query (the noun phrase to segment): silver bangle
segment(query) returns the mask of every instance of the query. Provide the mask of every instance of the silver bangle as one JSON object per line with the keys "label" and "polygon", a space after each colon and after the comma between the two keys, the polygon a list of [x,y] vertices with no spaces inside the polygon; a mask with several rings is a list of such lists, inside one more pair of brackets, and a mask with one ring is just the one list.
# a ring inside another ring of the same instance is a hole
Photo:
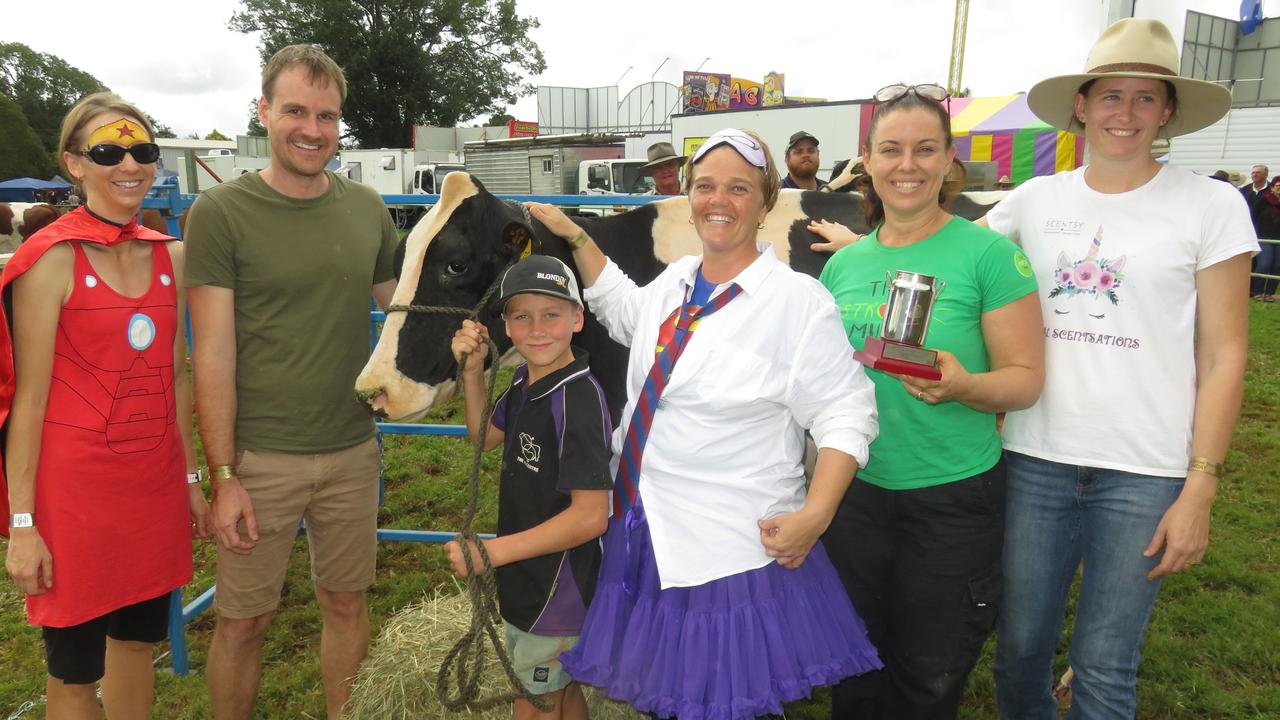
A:
{"label": "silver bangle", "polygon": [[187,485],[196,485],[201,483],[202,479],[202,473],[198,468],[196,471],[187,473]]}

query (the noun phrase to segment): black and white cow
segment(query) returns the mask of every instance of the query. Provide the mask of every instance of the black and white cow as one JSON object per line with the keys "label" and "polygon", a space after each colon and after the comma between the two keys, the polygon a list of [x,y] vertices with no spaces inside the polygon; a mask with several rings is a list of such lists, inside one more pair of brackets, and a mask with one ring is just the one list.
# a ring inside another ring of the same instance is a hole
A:
{"label": "black and white cow", "polygon": [[[572,266],[571,252],[565,243],[517,207],[493,197],[480,182],[461,171],[446,176],[437,205],[419,221],[397,250],[398,283],[392,300],[395,305],[474,307],[510,261],[526,250],[556,256]],[[380,416],[399,421],[417,418],[432,406],[452,396],[457,367],[450,352],[450,339],[460,323],[459,317],[418,312],[390,312],[376,348],[357,381],[356,392]],[[700,252],[700,243],[692,226],[687,198],[675,197],[605,218],[573,218],[628,275],[639,284],[649,283],[674,259]],[[868,232],[859,194],[783,190],[759,234],[791,268],[817,277],[829,256],[809,249],[816,237],[805,228],[811,219],[838,221],[860,234]],[[591,367],[603,385],[615,422],[625,402],[626,348],[614,343],[588,311],[584,328],[574,341],[591,355]],[[497,307],[482,316],[501,352],[510,348]],[[955,210],[968,218],[982,217],[989,207],[958,197]]]}

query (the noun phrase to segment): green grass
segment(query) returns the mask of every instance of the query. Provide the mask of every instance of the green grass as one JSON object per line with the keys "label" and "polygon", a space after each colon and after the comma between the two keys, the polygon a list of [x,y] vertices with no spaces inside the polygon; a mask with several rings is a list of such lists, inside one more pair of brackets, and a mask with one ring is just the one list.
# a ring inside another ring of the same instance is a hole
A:
{"label": "green grass", "polygon": [[[1138,718],[1280,718],[1280,535],[1276,528],[1280,509],[1280,306],[1251,303],[1251,345],[1244,406],[1215,509],[1211,548],[1203,565],[1166,581],[1151,622],[1140,673]],[[386,439],[386,498],[379,526],[421,529],[457,529],[466,511],[470,449],[461,439],[394,437]],[[281,605],[265,646],[263,679],[257,718],[324,718],[318,655],[319,614],[311,594],[305,543],[297,543]],[[0,720],[7,720],[24,702],[35,701],[38,707],[20,716],[24,719],[43,717],[44,663],[39,631],[26,624],[22,599],[10,581],[0,579]],[[369,595],[374,634],[394,611],[416,601],[440,584],[452,582],[438,545],[387,542],[380,547],[378,580]],[[168,671],[167,657],[159,663],[155,718],[205,718],[209,716],[203,669],[213,625],[213,615],[207,612],[187,627],[192,675],[178,678]],[[962,719],[995,718],[991,660],[993,644],[989,642],[969,684],[961,715]],[[492,530],[496,523],[497,452],[485,457],[477,530]],[[212,583],[213,553],[207,545],[196,550],[197,576],[188,593],[188,600]],[[827,718],[826,694],[819,691],[814,700],[788,706],[789,718]],[[458,402],[432,412],[427,422],[461,422]]]}

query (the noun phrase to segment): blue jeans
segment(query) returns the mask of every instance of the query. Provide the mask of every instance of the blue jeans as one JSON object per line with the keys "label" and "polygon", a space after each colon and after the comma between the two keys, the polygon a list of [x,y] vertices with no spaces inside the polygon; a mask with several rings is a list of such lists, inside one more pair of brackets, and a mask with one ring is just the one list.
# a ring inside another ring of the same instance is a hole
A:
{"label": "blue jeans", "polygon": [[[1270,242],[1260,241],[1260,253],[1252,260],[1252,271],[1256,273],[1274,275],[1280,275],[1280,245]],[[1251,278],[1251,294],[1254,295],[1275,293],[1278,281],[1261,278]]]}
{"label": "blue jeans", "polygon": [[1075,673],[1069,719],[1133,718],[1136,711],[1136,684],[1141,644],[1161,582],[1145,579],[1161,558],[1142,556],[1161,518],[1182,490],[1183,479],[1140,475],[1121,471],[1068,465],[1011,452],[1006,453],[1008,472],[1003,602],[998,627],[995,672],[999,713],[1006,720],[1057,720],[1057,704],[1051,693],[1053,659],[1060,640],[1067,597],[1078,566],[1084,563],[1068,660]]}

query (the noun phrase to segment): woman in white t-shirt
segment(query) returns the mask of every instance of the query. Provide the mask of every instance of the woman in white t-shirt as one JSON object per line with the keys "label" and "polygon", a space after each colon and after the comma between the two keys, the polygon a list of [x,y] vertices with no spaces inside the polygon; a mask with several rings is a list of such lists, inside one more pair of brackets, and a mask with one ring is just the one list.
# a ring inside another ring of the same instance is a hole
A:
{"label": "woman in white t-shirt", "polygon": [[1036,406],[1008,414],[1003,430],[1009,472],[1004,584],[995,672],[1000,716],[1007,718],[1057,718],[1051,673],[1070,587],[1081,561],[1084,567],[1068,661],[1075,674],[1070,718],[1133,717],[1136,711],[1136,680],[1141,644],[1162,577],[1199,564],[1208,544],[1210,509],[1241,402],[1247,343],[1247,291],[1250,257],[1258,248],[1243,198],[1230,186],[1151,159],[1152,141],[1195,131],[1216,122],[1230,107],[1230,95],[1222,86],[1177,76],[1178,50],[1166,26],[1149,19],[1124,19],[1110,26],[1090,51],[1085,73],[1051,78],[1032,87],[1027,103],[1041,119],[1063,130],[1084,133],[1091,153],[1090,164],[1075,171],[1028,181],[993,209],[984,221],[1023,246],[1040,283],[1046,340],[1046,384]]}

